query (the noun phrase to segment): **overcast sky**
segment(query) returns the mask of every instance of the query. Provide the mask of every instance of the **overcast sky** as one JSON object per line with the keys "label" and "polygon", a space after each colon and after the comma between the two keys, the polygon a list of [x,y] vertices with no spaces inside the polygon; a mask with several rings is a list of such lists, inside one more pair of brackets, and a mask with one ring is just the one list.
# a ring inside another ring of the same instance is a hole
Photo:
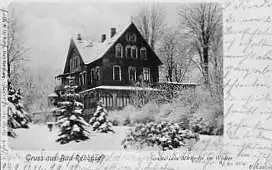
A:
{"label": "overcast sky", "polygon": [[[137,12],[143,4],[137,3],[115,3],[111,4],[107,3],[51,3],[38,2],[40,3],[29,2],[19,3],[10,3],[9,10],[14,10],[14,15],[17,19],[20,29],[19,31],[26,45],[31,50],[27,53],[30,59],[29,64],[33,67],[46,67],[55,70],[63,71],[64,63],[66,58],[69,45],[70,38],[77,33],[81,33],[83,38],[87,38],[93,40],[99,40],[101,34],[106,33],[108,34],[110,27],[116,27],[118,31],[123,28]],[[160,5],[164,8],[166,15],[166,21],[169,26],[177,26],[177,11],[181,4],[173,3]]]}

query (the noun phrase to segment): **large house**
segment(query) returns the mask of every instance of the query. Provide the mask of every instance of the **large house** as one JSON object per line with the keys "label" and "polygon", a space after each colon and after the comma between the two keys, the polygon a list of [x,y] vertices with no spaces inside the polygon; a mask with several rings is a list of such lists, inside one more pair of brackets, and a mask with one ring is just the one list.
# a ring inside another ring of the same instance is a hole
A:
{"label": "large house", "polygon": [[[159,79],[159,67],[162,63],[158,57],[142,36],[133,22],[132,22],[123,30],[117,32],[116,28],[111,28],[109,37],[106,37],[106,34],[102,34],[100,42],[84,41],[80,35],[71,39],[63,74],[58,75],[57,78],[61,80],[61,85],[55,89],[57,93],[61,93],[63,86],[68,83],[66,77],[71,76],[75,77],[76,84],[79,85],[79,92],[84,102],[85,107],[93,107],[97,100],[102,100],[106,107],[111,108],[125,107],[130,101],[130,94],[135,91],[156,91],[159,89],[152,88],[154,84],[158,83]],[[141,86],[137,86],[135,85],[140,82]]]}

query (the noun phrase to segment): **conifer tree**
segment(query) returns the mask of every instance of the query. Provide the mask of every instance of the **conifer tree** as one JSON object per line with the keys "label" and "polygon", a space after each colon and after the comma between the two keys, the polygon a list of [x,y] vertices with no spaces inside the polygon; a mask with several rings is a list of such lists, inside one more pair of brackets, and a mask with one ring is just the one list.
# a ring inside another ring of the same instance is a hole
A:
{"label": "conifer tree", "polygon": [[32,121],[30,116],[24,109],[24,107],[22,103],[22,95],[20,89],[17,89],[17,90],[13,88],[10,82],[8,82],[8,136],[15,137],[16,137],[16,133],[13,130],[13,129],[18,128],[29,128],[28,123]]}
{"label": "conifer tree", "polygon": [[76,91],[77,87],[74,83],[74,78],[72,77],[67,77],[68,81],[68,85],[65,85],[64,90],[64,94],[60,95],[60,100],[57,104],[58,109],[55,111],[57,118],[57,120],[56,125],[60,125],[60,130],[59,137],[56,141],[62,143],[60,144],[65,144],[71,141],[75,141],[78,142],[81,140],[85,140],[89,138],[88,135],[89,132],[88,129],[89,124],[82,118],[82,111],[84,107],[82,103],[78,101],[79,99],[79,95]]}
{"label": "conifer tree", "polygon": [[99,101],[97,105],[97,108],[95,112],[89,122],[93,129],[93,131],[105,133],[110,132],[115,132],[110,128],[112,127],[112,123],[106,119],[108,114],[106,110],[103,105],[103,102],[101,101]]}

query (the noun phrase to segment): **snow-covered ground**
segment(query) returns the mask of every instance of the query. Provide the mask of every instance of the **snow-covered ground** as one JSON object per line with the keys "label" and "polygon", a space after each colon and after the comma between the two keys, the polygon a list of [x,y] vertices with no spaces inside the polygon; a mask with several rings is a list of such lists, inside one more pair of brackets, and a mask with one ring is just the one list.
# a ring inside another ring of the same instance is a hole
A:
{"label": "snow-covered ground", "polygon": [[115,132],[114,134],[110,133],[106,134],[102,133],[91,132],[88,140],[79,142],[81,143],[72,142],[62,145],[54,141],[58,138],[57,136],[59,131],[57,128],[53,129],[51,133],[46,125],[39,125],[31,124],[29,129],[15,129],[15,131],[18,136],[15,138],[9,138],[8,144],[11,149],[18,150],[42,150],[40,149],[49,150],[122,150],[121,143],[122,139],[124,139],[129,128],[127,127],[112,127]]}
{"label": "snow-covered ground", "polygon": [[[116,127],[112,127],[115,132],[114,134],[110,133],[104,134],[106,133],[101,133],[91,132],[89,140],[83,141],[79,142],[81,143],[72,142],[62,145],[54,141],[57,139],[58,129],[54,127],[51,133],[47,126],[43,125],[31,124],[29,129],[15,129],[15,131],[18,136],[15,138],[9,138],[8,142],[10,149],[17,150],[122,150],[121,142],[125,137],[130,127],[122,127],[120,126]],[[214,149],[215,146],[222,137],[214,136],[206,136],[200,135],[200,141],[194,146],[193,150],[201,150],[203,147],[209,150]]]}

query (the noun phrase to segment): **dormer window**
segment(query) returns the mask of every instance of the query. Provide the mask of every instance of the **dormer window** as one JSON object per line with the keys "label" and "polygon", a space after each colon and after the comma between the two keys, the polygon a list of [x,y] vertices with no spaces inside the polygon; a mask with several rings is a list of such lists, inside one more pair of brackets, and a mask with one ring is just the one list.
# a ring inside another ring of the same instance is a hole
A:
{"label": "dormer window", "polygon": [[140,50],[140,56],[142,59],[146,59],[147,57],[146,52],[146,48],[144,47],[143,46]]}
{"label": "dormer window", "polygon": [[132,42],[136,42],[137,40],[136,34],[132,34],[130,38],[130,39]]}
{"label": "dormer window", "polygon": [[115,56],[118,57],[122,57],[122,53],[123,49],[121,44],[119,42],[116,46],[115,51]]}
{"label": "dormer window", "polygon": [[131,47],[132,46],[128,45],[126,47],[126,57],[129,58],[131,57]]}
{"label": "dormer window", "polygon": [[136,67],[128,67],[129,79],[131,81],[136,81]]}
{"label": "dormer window", "polygon": [[76,70],[80,65],[80,60],[79,56],[72,56],[70,59],[70,72],[72,72],[76,71]]}
{"label": "dormer window", "polygon": [[126,35],[126,40],[129,41],[130,41],[130,34],[128,32]]}
{"label": "dormer window", "polygon": [[128,42],[136,42],[137,41],[137,37],[136,34],[132,33],[134,34],[127,33],[126,36],[127,37],[125,37]]}
{"label": "dormer window", "polygon": [[137,51],[137,47],[136,46],[132,46],[131,49],[132,58],[136,59],[137,57],[138,59]]}

